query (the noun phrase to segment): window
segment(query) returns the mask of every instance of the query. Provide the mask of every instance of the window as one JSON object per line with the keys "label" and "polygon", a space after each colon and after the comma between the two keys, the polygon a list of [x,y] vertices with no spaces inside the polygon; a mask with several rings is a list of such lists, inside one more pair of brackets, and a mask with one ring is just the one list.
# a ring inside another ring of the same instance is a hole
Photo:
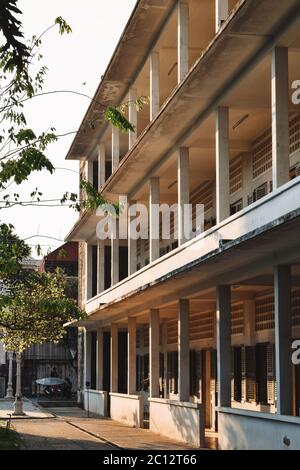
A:
{"label": "window", "polygon": [[240,199],[239,200],[232,204],[231,203],[230,210],[230,215],[233,215],[243,209],[243,201],[244,200]]}

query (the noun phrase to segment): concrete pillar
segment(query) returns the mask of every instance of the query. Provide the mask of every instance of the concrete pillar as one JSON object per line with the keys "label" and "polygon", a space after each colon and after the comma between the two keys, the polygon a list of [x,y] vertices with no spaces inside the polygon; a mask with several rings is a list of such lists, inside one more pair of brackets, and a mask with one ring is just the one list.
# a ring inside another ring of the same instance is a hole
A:
{"label": "concrete pillar", "polygon": [[280,47],[274,47],[272,54],[272,163],[273,185],[273,189],[277,188],[289,181],[289,82],[288,59],[288,48]]}
{"label": "concrete pillar", "polygon": [[128,394],[132,395],[136,393],[136,317],[129,317],[128,320],[128,371],[127,386]]}
{"label": "concrete pillar", "polygon": [[89,183],[93,184],[93,162],[91,161],[86,161],[86,178]]}
{"label": "concrete pillar", "polygon": [[12,399],[13,397],[13,376],[12,378],[13,370],[13,352],[9,352],[7,353],[8,363],[8,380],[6,394],[6,399]]}
{"label": "concrete pillar", "polygon": [[189,155],[189,149],[185,147],[180,147],[178,150],[178,242],[179,246],[185,243],[188,239],[185,233],[185,226],[188,222],[185,218],[185,214],[187,214],[184,209],[185,205],[190,204],[190,178]]}
{"label": "concrete pillar", "polygon": [[229,195],[230,197],[229,174],[229,109],[226,107],[218,107],[216,114],[216,213],[217,223],[221,222],[230,216],[230,202]]}
{"label": "concrete pillar", "polygon": [[129,132],[129,149],[131,149],[135,143],[137,139],[137,109],[136,105],[137,95],[137,90],[132,88],[131,88],[129,92],[129,121],[133,126],[135,128],[134,132],[130,131]]}
{"label": "concrete pillar", "polygon": [[275,313],[275,363],[276,377],[277,399],[277,414],[284,415],[292,415],[293,411],[292,400],[292,368],[291,355],[292,333],[291,291],[291,268],[287,265],[281,265],[274,268],[274,291]]}
{"label": "concrete pillar", "polygon": [[[130,275],[136,272],[137,264],[137,240],[132,238],[131,229],[131,221],[136,218],[134,217],[130,217],[132,216],[128,215],[128,275]],[[129,201],[129,209],[132,205],[136,204],[136,201]]]}
{"label": "concrete pillar", "polygon": [[160,250],[159,246],[160,242],[159,237],[159,226],[160,228],[159,219],[159,215],[160,193],[160,183],[159,178],[155,177],[150,178],[149,207],[149,229],[150,263],[154,261],[159,258],[160,254]]}
{"label": "concrete pillar", "polygon": [[120,160],[120,142],[119,129],[113,126],[112,127],[112,172],[113,172],[118,168]]}
{"label": "concrete pillar", "polygon": [[105,245],[104,240],[98,240],[97,245],[97,294],[98,294],[102,293],[105,289]]}
{"label": "concrete pillar", "polygon": [[111,243],[111,285],[113,286],[119,282],[119,231],[118,229],[119,221],[120,220],[116,219],[116,233],[112,234]]}
{"label": "concrete pillar", "polygon": [[250,300],[246,300],[243,302],[244,310],[244,323],[245,327],[244,336],[244,342],[245,346],[253,346],[255,343],[255,300],[253,299],[248,299]]}
{"label": "concrete pillar", "polygon": [[164,378],[163,384],[164,394],[164,398],[167,399],[168,397],[168,378],[167,373],[168,375],[168,354],[167,345],[168,347],[167,341],[168,337],[167,322],[164,322],[162,326],[162,345],[164,360],[164,368],[163,372]]}
{"label": "concrete pillar", "polygon": [[218,397],[219,407],[231,407],[231,295],[230,286],[217,286],[216,290],[217,302],[216,316],[217,322],[217,360],[218,382],[219,390]]}
{"label": "concrete pillar", "polygon": [[118,328],[117,324],[112,324],[111,327],[111,376],[110,391],[113,392],[118,392]]}
{"label": "concrete pillar", "polygon": [[96,354],[96,374],[97,390],[103,391],[103,329],[98,329],[97,332],[97,338],[96,349],[97,347]]}
{"label": "concrete pillar", "polygon": [[92,261],[93,255],[93,250],[92,245],[86,242],[85,245],[85,297],[86,301],[87,301],[92,298],[92,283],[93,265]]}
{"label": "concrete pillar", "polygon": [[91,332],[85,329],[84,332],[84,383],[83,385],[85,390],[87,387],[87,383],[89,383],[89,389],[91,385],[91,352],[92,354],[91,347]]}
{"label": "concrete pillar", "polygon": [[99,190],[104,186],[105,182],[105,169],[106,153],[105,144],[101,142],[98,146],[98,190]]}
{"label": "concrete pillar", "polygon": [[152,51],[150,55],[150,122],[154,119],[158,113],[160,108],[160,62],[159,53],[156,51]]}
{"label": "concrete pillar", "polygon": [[159,320],[159,310],[154,309],[150,311],[149,320],[149,362],[150,384],[150,398],[159,398]]}
{"label": "concrete pillar", "polygon": [[14,404],[14,410],[12,414],[14,416],[24,416],[25,414],[23,410],[22,390],[21,389],[21,354],[20,352],[16,352],[16,392]]}
{"label": "concrete pillar", "polygon": [[190,396],[190,361],[189,338],[189,301],[186,299],[180,299],[178,307],[178,389],[179,401],[185,402],[189,402]]}
{"label": "concrete pillar", "polygon": [[187,0],[178,0],[178,84],[182,81],[188,72],[189,68],[189,8]]}
{"label": "concrete pillar", "polygon": [[228,0],[215,0],[215,16],[216,22],[215,29],[216,33],[217,33],[222,25],[223,22],[228,18],[229,14],[229,9]]}

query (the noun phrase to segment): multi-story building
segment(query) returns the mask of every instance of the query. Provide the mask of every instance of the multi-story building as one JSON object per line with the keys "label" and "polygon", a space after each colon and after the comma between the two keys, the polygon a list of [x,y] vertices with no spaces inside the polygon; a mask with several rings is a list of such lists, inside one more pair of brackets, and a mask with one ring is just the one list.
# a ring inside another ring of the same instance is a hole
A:
{"label": "multi-story building", "polygon": [[[205,433],[216,431],[221,449],[300,449],[300,369],[295,340],[300,339],[300,110],[300,4],[298,0],[139,0],[136,5],[67,156],[80,162],[80,171],[109,201],[117,202],[120,194],[149,208],[149,238],[99,240],[95,234],[100,215],[84,210],[66,239],[80,242],[79,276],[81,304],[88,312],[88,320],[73,324],[82,329],[85,339],[84,362],[85,404],[99,413],[135,426],[143,426],[146,415],[152,430],[203,447]],[[154,204],[178,204],[177,225],[171,217],[172,236],[167,240],[155,236]],[[102,120],[103,107],[128,102],[128,117],[136,131],[124,134]],[[182,206],[189,203],[205,205],[202,232],[190,239],[185,238]],[[150,96],[150,104],[137,113],[133,100],[142,96]]]}

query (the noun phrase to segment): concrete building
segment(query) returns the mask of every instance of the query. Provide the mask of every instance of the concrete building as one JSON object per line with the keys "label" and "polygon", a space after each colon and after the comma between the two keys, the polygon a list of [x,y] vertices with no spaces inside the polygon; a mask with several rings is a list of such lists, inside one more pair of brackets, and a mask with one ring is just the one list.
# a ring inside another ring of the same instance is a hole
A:
{"label": "concrete building", "polygon": [[[134,426],[142,426],[147,418],[151,430],[203,447],[205,433],[217,432],[220,449],[300,449],[300,368],[294,355],[295,340],[300,340],[300,92],[300,4],[298,0],[138,0],[133,12],[67,156],[80,162],[80,172],[110,201],[117,201],[120,194],[149,207],[149,239],[100,241],[95,234],[99,216],[84,210],[66,239],[80,242],[79,254],[80,302],[88,314],[88,320],[75,324],[85,337],[83,381],[88,386],[84,393],[85,405],[100,415],[106,415]],[[177,236],[165,241],[154,237],[153,203],[178,204]],[[137,130],[126,135],[101,120],[102,106],[117,105],[129,101],[128,117]],[[182,206],[187,203],[204,205],[203,231],[187,241],[183,229]],[[137,113],[133,101],[136,96],[150,96],[150,104]]]}

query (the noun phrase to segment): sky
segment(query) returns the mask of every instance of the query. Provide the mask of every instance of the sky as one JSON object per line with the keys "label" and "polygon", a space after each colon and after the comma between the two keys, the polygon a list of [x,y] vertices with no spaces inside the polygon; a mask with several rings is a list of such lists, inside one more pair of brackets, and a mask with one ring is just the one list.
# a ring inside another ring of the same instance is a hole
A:
{"label": "sky", "polygon": [[[53,24],[56,17],[61,16],[72,26],[73,34],[60,36],[57,29],[52,29],[44,38],[41,52],[43,56],[41,64],[48,66],[48,71],[44,91],[71,90],[93,96],[132,11],[137,0],[86,0],[82,2],[78,0],[53,0],[49,1],[33,0],[19,0],[18,5],[24,14],[22,18],[25,36],[39,35],[49,26]],[[32,246],[32,256],[37,257],[35,245],[40,244],[44,255],[49,250],[62,245],[64,238],[78,218],[78,213],[67,207],[17,207],[0,211],[0,222],[12,222],[18,235]],[[89,99],[72,94],[65,93],[34,98],[25,107],[28,124],[36,133],[46,131],[54,125],[58,134],[77,130],[90,103]],[[58,199],[67,191],[78,193],[79,178],[78,173],[78,162],[66,161],[65,157],[73,139],[71,135],[51,145],[46,152],[57,169],[54,175],[44,172],[35,173],[29,180],[16,188],[22,199],[26,200],[33,189],[38,188],[43,194],[43,199]]]}

